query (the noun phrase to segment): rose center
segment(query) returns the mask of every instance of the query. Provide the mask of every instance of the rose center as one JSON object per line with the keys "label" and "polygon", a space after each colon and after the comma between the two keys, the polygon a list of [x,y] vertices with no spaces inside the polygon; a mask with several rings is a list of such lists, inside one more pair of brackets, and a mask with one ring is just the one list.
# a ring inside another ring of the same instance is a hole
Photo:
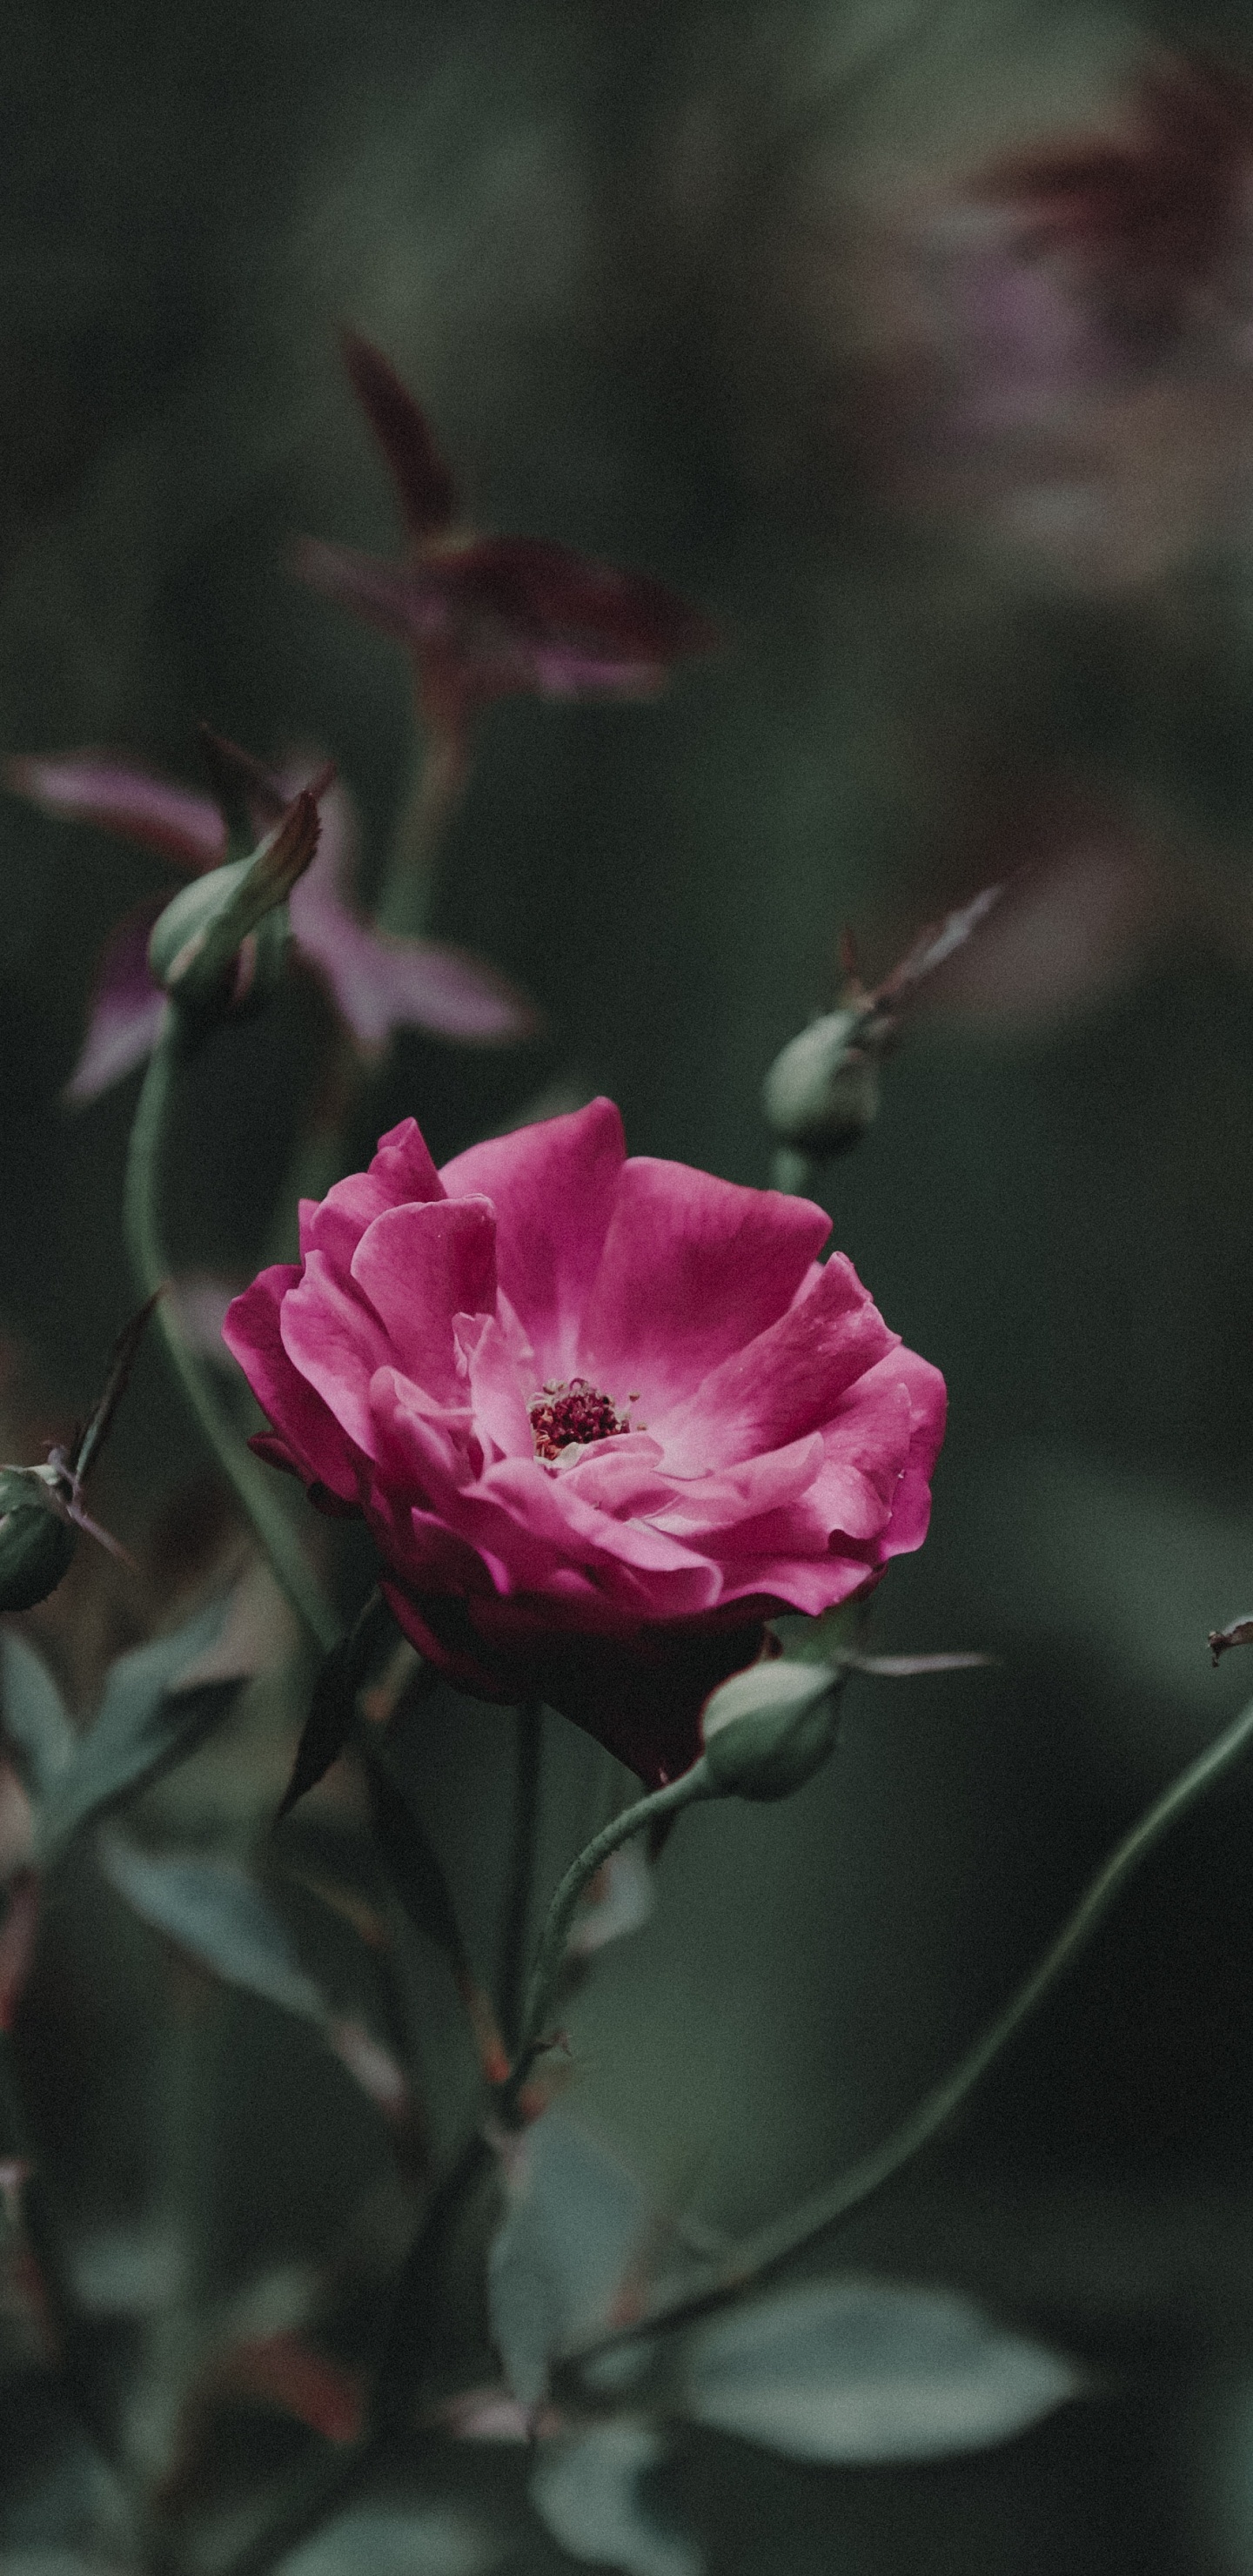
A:
{"label": "rose center", "polygon": [[633,1427],[627,1417],[620,1417],[611,1399],[587,1380],[576,1377],[568,1382],[549,1383],[529,1404],[528,1409],[538,1459],[556,1460],[564,1447],[573,1444],[584,1445],[627,1432]]}

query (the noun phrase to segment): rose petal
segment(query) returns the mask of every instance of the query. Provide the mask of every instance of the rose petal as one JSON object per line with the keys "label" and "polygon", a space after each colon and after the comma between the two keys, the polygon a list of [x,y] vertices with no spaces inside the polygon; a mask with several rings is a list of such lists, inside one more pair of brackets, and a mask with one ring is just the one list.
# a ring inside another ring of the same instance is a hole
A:
{"label": "rose petal", "polygon": [[446,600],[531,644],[564,648],[570,657],[610,676],[615,668],[664,668],[678,656],[709,650],[718,638],[713,624],[655,579],[619,568],[550,541],[490,535],[424,562],[418,579],[425,590],[438,583]]}
{"label": "rose petal", "polygon": [[282,1339],[281,1320],[286,1294],[301,1279],[299,1265],[280,1264],[266,1270],[228,1307],[221,1337],[243,1370],[256,1397],[308,1478],[324,1485],[343,1502],[355,1501],[358,1487],[357,1462],[338,1422],[291,1361]]}
{"label": "rose petal", "polygon": [[392,1354],[417,1384],[447,1403],[464,1397],[466,1369],[453,1335],[453,1315],[490,1313],[495,1301],[495,1221],[491,1203],[482,1197],[438,1200],[392,1208],[375,1219],[362,1237],[352,1258],[351,1276],[385,1326]]}
{"label": "rose petal", "polygon": [[898,1345],[899,1337],[890,1333],[845,1255],[832,1254],[817,1284],[778,1320],[712,1372],[688,1401],[650,1422],[674,1465],[691,1473],[729,1465],[769,1452],[828,1422],[849,1386]]}
{"label": "rose petal", "polygon": [[[365,1299],[344,1283],[323,1252],[315,1248],[306,1255],[302,1276],[282,1296],[279,1320],[282,1347],[296,1372],[318,1396],[349,1441],[366,1457],[373,1455],[369,1392],[371,1376],[393,1359],[386,1332]],[[277,1416],[285,1433],[289,1426],[282,1412]]]}
{"label": "rose petal", "polygon": [[195,874],[220,866],[226,854],[226,836],[221,816],[212,798],[174,784],[143,766],[97,748],[68,753],[12,758],[3,772],[8,786],[54,818],[82,822],[132,840]]}
{"label": "rose petal", "polygon": [[153,924],[164,906],[159,900],[138,906],[117,925],[102,949],[82,1051],[65,1090],[65,1099],[78,1103],[89,1102],[147,1058],[157,1039],[165,1007],[165,997],[148,970],[148,946]]}
{"label": "rose petal", "polygon": [[297,576],[410,649],[418,658],[437,657],[442,684],[469,704],[520,691],[561,696],[646,694],[658,687],[677,657],[711,649],[716,630],[661,585],[538,540],[491,538],[445,548],[411,565],[395,565],[342,546],[306,539],[295,552]]}
{"label": "rose petal", "polygon": [[688,1769],[701,1751],[699,1714],[711,1690],[758,1655],[763,1639],[762,1619],[739,1602],[722,1618],[612,1627],[600,1634],[557,1629],[549,1604],[491,1597],[448,1601],[434,1595],[415,1602],[396,1584],[384,1587],[397,1619],[428,1660],[462,1687],[490,1701],[539,1696],[608,1748],[648,1786],[659,1786]]}
{"label": "rose petal", "polygon": [[298,949],[324,976],[337,1009],[367,1054],[381,1050],[395,1026],[417,1027],[467,1044],[514,1044],[536,1032],[539,1014],[520,989],[469,953],[440,942],[380,934],[370,929],[324,888],[300,880],[291,897],[292,932]]}
{"label": "rose petal", "polygon": [[461,1340],[468,1364],[474,1425],[480,1436],[499,1455],[534,1456],[534,1437],[517,1353],[505,1324],[493,1315]]}
{"label": "rose petal", "polygon": [[[735,1542],[743,1528],[757,1528],[767,1516],[779,1516],[804,1500],[812,1502],[826,1462],[822,1435],[816,1432],[728,1471],[685,1479],[669,1478],[668,1498],[659,1515],[662,1526],[676,1534],[699,1539],[717,1553],[724,1538]],[[823,1540],[831,1525],[825,1522]]]}
{"label": "rose petal", "polygon": [[445,1192],[415,1120],[409,1117],[383,1136],[366,1173],[352,1175],[333,1185],[322,1202],[300,1202],[300,1247],[302,1255],[317,1249],[347,1275],[358,1244],[369,1225],[387,1209],[415,1201],[440,1200]]}
{"label": "rose petal", "polygon": [[651,1423],[651,1408],[673,1405],[691,1393],[710,1371],[784,1314],[832,1227],[828,1214],[803,1198],[744,1188],[676,1163],[640,1158],[626,1162],[580,1340],[580,1368],[620,1406],[638,1385]]}
{"label": "rose petal", "polygon": [[410,536],[419,541],[446,525],[456,509],[456,488],[450,473],[439,454],[423,412],[380,351],[350,329],[341,338],[349,379],[382,449],[392,475]]}
{"label": "rose petal", "polygon": [[569,1377],[576,1368],[582,1315],[600,1259],[625,1158],[621,1120],[613,1103],[599,1098],[580,1111],[529,1126],[469,1149],[444,1167],[440,1177],[450,1197],[479,1193],[491,1200],[496,1211],[498,1279],[534,1346],[541,1379]]}

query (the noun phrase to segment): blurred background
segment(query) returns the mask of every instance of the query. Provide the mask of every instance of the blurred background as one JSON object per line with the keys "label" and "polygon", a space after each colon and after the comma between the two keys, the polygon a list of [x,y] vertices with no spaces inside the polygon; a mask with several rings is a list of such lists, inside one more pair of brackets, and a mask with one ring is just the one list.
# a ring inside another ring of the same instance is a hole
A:
{"label": "blurred background", "polygon": [[[306,0],[9,4],[0,14],[0,753],[113,742],[195,781],[199,717],[274,760],[296,742],[334,755],[365,815],[367,891],[403,793],[412,749],[404,657],[290,578],[294,533],[396,551],[393,497],[344,379],[335,334],[346,320],[381,344],[428,408],[479,524],[553,538],[657,575],[718,620],[724,643],[646,706],[508,702],[491,712],[437,882],[432,928],[485,954],[537,997],[544,1036],[484,1055],[401,1034],[386,1074],[386,1120],[416,1113],[438,1158],[512,1118],[555,1082],[618,1099],[631,1145],[763,1184],[771,1166],[759,1086],[777,1049],[836,994],[845,924],[873,981],[925,920],[1015,870],[1011,895],[913,1013],[866,1141],[821,1176],[836,1233],[893,1326],[946,1372],[952,1407],[930,1541],[877,1595],[876,1647],[990,1651],[992,1672],[852,1688],[837,1760],[788,1806],[698,1815],[664,1862],[654,1920],[607,1955],[576,2010],[580,2112],[707,2228],[738,2229],[784,2204],[880,2135],[1005,1995],[1133,1812],[1233,1713],[1253,1681],[1239,1654],[1211,1672],[1206,1630],[1253,1607],[1253,21],[1247,2],[1111,9],[968,0]],[[964,2285],[1093,2361],[1100,2393],[1005,2451],[935,2471],[801,2471],[693,2436],[672,2473],[729,2570],[1096,2571],[1253,2569],[1253,1783],[1238,1777],[1172,1840],[952,2137],[841,2241],[840,2261]],[[0,1387],[7,1455],[33,1457],[87,1400],[130,1300],[118,1200],[135,1081],[67,1110],[96,956],[119,914],[166,881],[157,861],[5,799],[0,817]],[[276,2014],[238,2001],[219,2025],[214,2261],[224,2277],[316,2248],[385,2146]],[[169,1232],[186,1271],[250,1274],[329,1041],[324,1004],[297,985],[198,1068],[182,1117]],[[87,1563],[31,1626],[82,1708],[107,1653],[139,1636],[222,1536],[227,1510],[159,1358],[145,1356],[95,1502],[143,1559],[131,1583]],[[148,2044],[84,1978],[103,1895],[68,1901],[41,1965],[33,2075],[75,2205],[110,2224],[131,2191]],[[494,1901],[471,1837],[505,1810],[500,1714],[440,1696],[423,1710],[414,1777],[485,1959]],[[190,1765],[181,1814],[260,1815],[284,1764],[261,1723],[232,1756]],[[590,1748],[547,1719],[545,1867],[554,1880],[601,1792]],[[50,2543],[30,2497],[45,2424],[33,2399],[0,2475],[0,2567]],[[536,2532],[517,2565],[559,2562]]]}

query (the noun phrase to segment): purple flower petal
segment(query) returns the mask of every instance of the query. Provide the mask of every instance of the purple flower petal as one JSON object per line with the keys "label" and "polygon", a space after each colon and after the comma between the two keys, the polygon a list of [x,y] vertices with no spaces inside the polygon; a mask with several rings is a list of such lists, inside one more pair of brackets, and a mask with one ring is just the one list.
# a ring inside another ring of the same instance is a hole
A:
{"label": "purple flower petal", "polygon": [[147,1058],[156,1040],[166,999],[148,971],[147,953],[152,926],[164,907],[160,898],[140,905],[126,915],[110,935],[101,954],[83,1049],[65,1092],[66,1100],[79,1104],[91,1101]]}
{"label": "purple flower petal", "polygon": [[379,350],[351,330],[343,333],[343,350],[350,381],[382,450],[394,480],[409,534],[420,542],[449,523],[456,508],[456,486],[440,455],[422,410]]}
{"label": "purple flower petal", "polygon": [[713,624],[654,578],[621,569],[553,542],[519,537],[486,537],[454,550],[427,555],[421,577],[439,585],[457,606],[537,644],[564,645],[597,661],[635,667],[644,664],[663,667],[682,655],[710,650],[718,638]]}
{"label": "purple flower petal", "polygon": [[95,748],[62,754],[18,757],[5,764],[4,777],[8,787],[54,818],[87,823],[133,841],[164,856],[185,871],[198,875],[221,864],[226,854],[226,834],[215,800],[167,781],[136,763]]}
{"label": "purple flower petal", "polygon": [[536,1032],[540,1017],[527,997],[505,978],[464,951],[441,943],[376,933],[345,899],[355,877],[356,835],[351,802],[337,783],[322,798],[323,836],[312,867],[293,890],[290,904],[292,931],[298,950],[323,976],[338,1011],[367,1055],[381,1051],[395,1026],[417,1027],[450,1039],[479,1044],[514,1044]]}
{"label": "purple flower petal", "polygon": [[452,677],[469,703],[515,692],[559,696],[646,694],[659,686],[676,658],[710,649],[717,637],[712,625],[659,583],[539,540],[490,538],[428,551],[415,565],[397,565],[339,546],[305,539],[296,552],[298,576],[415,652],[419,662],[434,665],[445,688]]}

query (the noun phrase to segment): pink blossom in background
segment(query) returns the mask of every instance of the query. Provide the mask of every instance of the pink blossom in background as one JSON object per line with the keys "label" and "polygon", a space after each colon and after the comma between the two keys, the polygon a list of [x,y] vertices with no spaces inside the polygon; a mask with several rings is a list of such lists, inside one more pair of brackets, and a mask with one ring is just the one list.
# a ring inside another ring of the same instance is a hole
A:
{"label": "pink blossom in background", "polygon": [[1241,327],[1249,318],[1249,193],[1253,167],[1253,84],[1230,70],[1173,58],[1146,70],[1117,120],[1086,133],[1055,135],[993,161],[971,175],[942,267],[968,387],[970,427],[1007,428],[1178,362],[1249,361]]}
{"label": "pink blossom in background", "polygon": [[942,1377],[888,1330],[844,1255],[817,1262],[831,1220],[806,1200],[740,1187],[678,1164],[626,1156],[618,1111],[601,1099],[582,1110],[475,1146],[437,1173],[412,1119],[385,1136],[369,1169],[301,1207],[301,1261],[268,1269],[230,1306],[224,1334],[274,1428],[253,1445],[301,1478],[325,1509],[363,1512],[385,1563],[384,1592],[406,1634],[455,1683],[488,1700],[540,1697],[583,1726],[649,1784],[677,1776],[699,1753],[698,1709],[711,1688],[760,1652],[764,1618],[786,1607],[815,1614],[873,1586],[891,1557],[922,1544],[946,1405]]}
{"label": "pink blossom in background", "polygon": [[392,473],[408,535],[408,560],[397,565],[336,545],[306,539],[296,554],[301,577],[409,648],[413,657],[420,713],[432,732],[463,750],[468,727],[479,708],[502,695],[527,692],[552,697],[649,695],[661,686],[676,659],[710,649],[717,639],[713,625],[659,583],[538,538],[485,536],[456,525],[457,495],[454,479],[440,458],[423,412],[381,353],[353,332],[344,341],[348,373]]}
{"label": "pink blossom in background", "polygon": [[897,277],[904,335],[894,351],[881,466],[895,496],[947,525],[973,529],[1080,595],[1103,596],[1140,587],[1234,539],[1242,544],[1247,519],[1253,399],[1253,81],[1231,66],[1159,51],[1127,64],[1120,82],[1099,84],[1081,121],[1029,127],[1014,144],[955,172],[947,162],[921,190],[898,238],[910,245]]}
{"label": "pink blossom in background", "polygon": [[[317,855],[289,897],[295,953],[317,974],[363,1057],[377,1055],[396,1027],[411,1026],[466,1044],[511,1044],[535,1032],[538,1014],[520,990],[479,960],[447,943],[377,932],[354,903],[358,830],[347,791],[333,779],[318,798],[322,827]],[[227,829],[217,801],[104,751],[90,750],[10,760],[5,774],[8,786],[57,819],[81,821],[133,841],[194,876],[221,865],[229,855]],[[152,926],[169,897],[158,896],[132,908],[111,934],[102,953],[82,1053],[68,1086],[68,1097],[81,1102],[95,1097],[148,1056],[159,1026],[164,998],[148,972],[147,949]],[[254,771],[266,790],[257,828],[264,831],[312,772],[312,765],[280,783]]]}

